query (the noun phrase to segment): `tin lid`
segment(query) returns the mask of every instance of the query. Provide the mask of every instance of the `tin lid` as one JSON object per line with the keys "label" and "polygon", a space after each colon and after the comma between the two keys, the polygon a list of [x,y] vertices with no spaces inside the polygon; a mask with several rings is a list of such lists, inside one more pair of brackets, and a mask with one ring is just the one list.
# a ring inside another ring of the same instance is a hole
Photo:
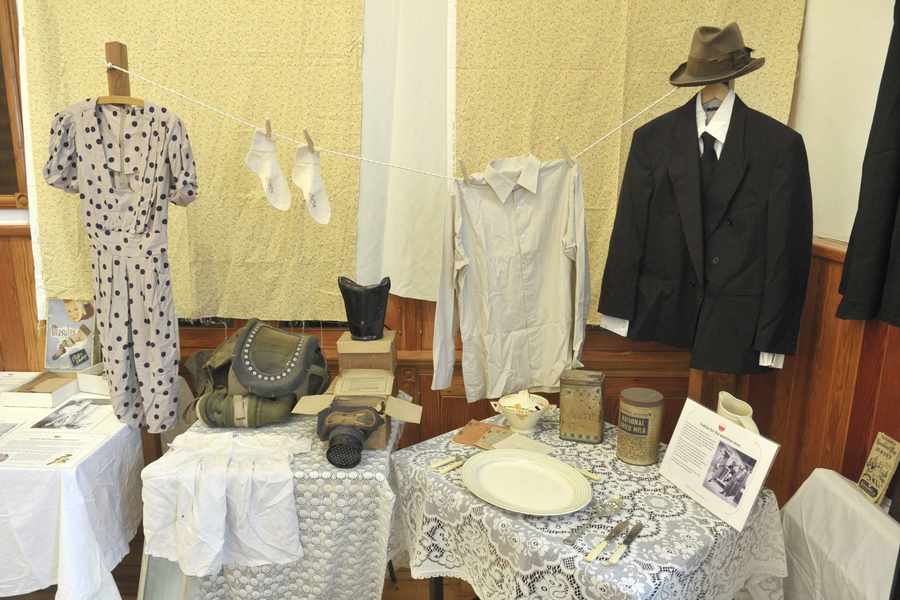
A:
{"label": "tin lid", "polygon": [[636,405],[651,406],[661,404],[663,400],[663,395],[659,392],[655,390],[647,388],[634,387],[622,390],[620,401]]}
{"label": "tin lid", "polygon": [[605,379],[604,372],[581,369],[570,369],[562,372],[560,379],[561,384],[576,385],[599,385],[603,383]]}

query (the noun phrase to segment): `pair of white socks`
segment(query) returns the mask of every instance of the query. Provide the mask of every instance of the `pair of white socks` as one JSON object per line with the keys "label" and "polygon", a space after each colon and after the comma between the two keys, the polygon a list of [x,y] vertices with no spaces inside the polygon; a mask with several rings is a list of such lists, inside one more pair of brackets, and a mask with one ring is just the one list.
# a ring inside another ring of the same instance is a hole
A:
{"label": "pair of white socks", "polygon": [[[275,142],[266,136],[265,132],[258,130],[254,134],[250,149],[245,158],[245,165],[259,177],[269,203],[278,210],[287,211],[291,206],[291,195],[286,179],[281,170],[277,160],[277,152]],[[330,222],[331,212],[328,196],[321,178],[320,163],[320,156],[318,152],[313,152],[306,146],[298,146],[292,172],[292,182],[299,187],[304,198],[310,215],[318,224],[326,224]]]}

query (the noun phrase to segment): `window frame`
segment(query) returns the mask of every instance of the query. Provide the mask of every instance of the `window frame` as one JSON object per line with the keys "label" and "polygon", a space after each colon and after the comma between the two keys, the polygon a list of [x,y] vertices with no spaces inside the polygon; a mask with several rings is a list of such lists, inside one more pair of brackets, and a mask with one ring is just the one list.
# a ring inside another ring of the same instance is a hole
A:
{"label": "window frame", "polygon": [[0,208],[28,208],[27,187],[25,166],[24,135],[21,106],[18,61],[18,25],[16,0],[0,0],[0,55],[9,114],[10,128],[17,179],[17,192],[13,194],[0,194]]}

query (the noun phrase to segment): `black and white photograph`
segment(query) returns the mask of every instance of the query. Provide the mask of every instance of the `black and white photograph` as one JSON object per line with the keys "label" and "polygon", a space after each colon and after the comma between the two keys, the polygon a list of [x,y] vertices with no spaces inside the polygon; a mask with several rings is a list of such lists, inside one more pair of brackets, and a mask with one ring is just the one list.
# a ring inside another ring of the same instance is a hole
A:
{"label": "black and white photograph", "polygon": [[723,441],[720,441],[711,461],[703,483],[704,487],[721,499],[736,507],[740,503],[747,482],[756,464],[756,460]]}
{"label": "black and white photograph", "polygon": [[71,431],[86,431],[105,418],[106,414],[88,398],[72,399],[63,404],[33,425],[32,429],[61,429]]}

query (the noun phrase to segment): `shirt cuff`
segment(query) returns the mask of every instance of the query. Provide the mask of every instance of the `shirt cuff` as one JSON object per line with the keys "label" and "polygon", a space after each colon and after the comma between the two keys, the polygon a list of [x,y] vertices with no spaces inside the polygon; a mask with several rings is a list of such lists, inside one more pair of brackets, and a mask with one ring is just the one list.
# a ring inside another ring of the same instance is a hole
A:
{"label": "shirt cuff", "polygon": [[600,316],[600,326],[603,328],[611,331],[622,337],[627,337],[629,326],[629,320],[606,315],[601,313]]}
{"label": "shirt cuff", "polygon": [[783,367],[785,355],[765,352],[760,352],[759,365],[778,369],[782,369]]}

